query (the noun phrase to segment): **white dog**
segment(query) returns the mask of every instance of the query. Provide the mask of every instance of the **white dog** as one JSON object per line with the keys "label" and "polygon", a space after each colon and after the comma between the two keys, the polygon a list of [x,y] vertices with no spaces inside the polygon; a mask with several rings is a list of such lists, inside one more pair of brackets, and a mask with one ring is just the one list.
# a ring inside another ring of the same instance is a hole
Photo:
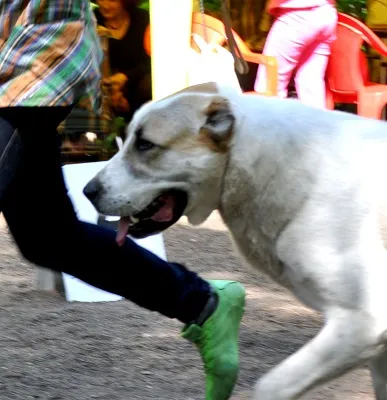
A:
{"label": "white dog", "polygon": [[366,363],[371,367],[377,400],[386,400],[387,362],[387,124],[344,113],[313,109],[296,101],[239,94],[211,83],[191,87],[160,101],[147,104],[138,111],[129,127],[128,137],[122,149],[86,187],[84,191],[101,213],[122,216],[117,238],[120,243],[128,233],[135,237],[143,237],[164,230],[185,214],[192,224],[201,224],[215,209],[219,211],[241,253],[253,267],[265,272],[276,281],[290,290],[306,305],[324,313],[326,323],[316,337],[261,378],[255,387],[254,400],[288,400],[297,398],[315,386]]}

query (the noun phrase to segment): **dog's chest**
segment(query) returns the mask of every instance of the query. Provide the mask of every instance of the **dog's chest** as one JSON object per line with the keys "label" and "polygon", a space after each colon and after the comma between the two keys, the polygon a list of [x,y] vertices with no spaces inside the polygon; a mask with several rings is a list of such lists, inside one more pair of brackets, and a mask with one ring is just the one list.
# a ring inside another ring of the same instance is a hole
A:
{"label": "dog's chest", "polygon": [[283,276],[283,265],[277,254],[276,247],[276,243],[279,235],[289,219],[288,213],[284,211],[283,205],[273,201],[269,202],[259,201],[263,199],[256,194],[260,193],[254,189],[251,184],[243,182],[243,174],[240,179],[233,179],[234,183],[238,181],[239,185],[228,185],[227,190],[223,190],[223,196],[220,209],[219,210],[222,217],[229,230],[238,250],[241,254],[252,267],[268,275],[274,280],[284,286],[289,287]]}
{"label": "dog's chest", "polygon": [[253,220],[230,218],[232,219],[227,218],[227,214],[222,213],[223,218],[231,233],[234,242],[239,252],[252,267],[268,275],[274,280],[281,284],[281,285],[288,286],[283,279],[283,265],[276,255],[275,246],[260,229],[259,224],[255,224]]}

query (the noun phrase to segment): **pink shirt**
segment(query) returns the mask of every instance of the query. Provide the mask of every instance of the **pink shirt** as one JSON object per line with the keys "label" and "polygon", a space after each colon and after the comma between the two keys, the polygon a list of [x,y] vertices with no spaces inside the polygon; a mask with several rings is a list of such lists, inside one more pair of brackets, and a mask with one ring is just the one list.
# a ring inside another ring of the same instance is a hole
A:
{"label": "pink shirt", "polygon": [[335,4],[335,0],[269,0],[267,11],[271,14],[276,15],[280,11],[287,9],[302,9],[321,6],[330,4],[333,5]]}

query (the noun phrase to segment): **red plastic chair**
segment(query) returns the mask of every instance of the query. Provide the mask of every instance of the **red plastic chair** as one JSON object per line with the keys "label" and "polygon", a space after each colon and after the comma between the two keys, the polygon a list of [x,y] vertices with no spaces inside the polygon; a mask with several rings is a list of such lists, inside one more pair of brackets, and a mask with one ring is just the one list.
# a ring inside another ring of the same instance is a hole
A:
{"label": "red plastic chair", "polygon": [[383,107],[387,104],[387,85],[378,84],[370,81],[369,77],[367,59],[361,48],[365,41],[382,56],[387,56],[387,47],[377,35],[373,31],[360,21],[346,14],[338,13],[337,38],[332,46],[332,52],[328,64],[326,77],[327,89],[327,106],[330,110],[334,108],[334,103],[344,103],[357,104],[358,114],[365,117],[381,119]]}

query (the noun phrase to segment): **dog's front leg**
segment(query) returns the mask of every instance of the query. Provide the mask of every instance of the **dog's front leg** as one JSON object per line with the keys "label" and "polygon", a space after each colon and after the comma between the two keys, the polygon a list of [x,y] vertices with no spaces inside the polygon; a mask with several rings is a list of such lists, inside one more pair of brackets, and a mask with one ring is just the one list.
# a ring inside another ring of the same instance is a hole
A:
{"label": "dog's front leg", "polygon": [[375,395],[376,400],[387,400],[387,350],[384,353],[370,362],[370,368]]}
{"label": "dog's front leg", "polygon": [[382,346],[378,344],[378,336],[375,330],[372,318],[363,312],[354,310],[339,310],[332,312],[325,325],[316,337],[260,379],[256,385],[253,400],[292,400],[297,399],[303,394],[317,385],[336,377],[370,359],[383,350]]}

